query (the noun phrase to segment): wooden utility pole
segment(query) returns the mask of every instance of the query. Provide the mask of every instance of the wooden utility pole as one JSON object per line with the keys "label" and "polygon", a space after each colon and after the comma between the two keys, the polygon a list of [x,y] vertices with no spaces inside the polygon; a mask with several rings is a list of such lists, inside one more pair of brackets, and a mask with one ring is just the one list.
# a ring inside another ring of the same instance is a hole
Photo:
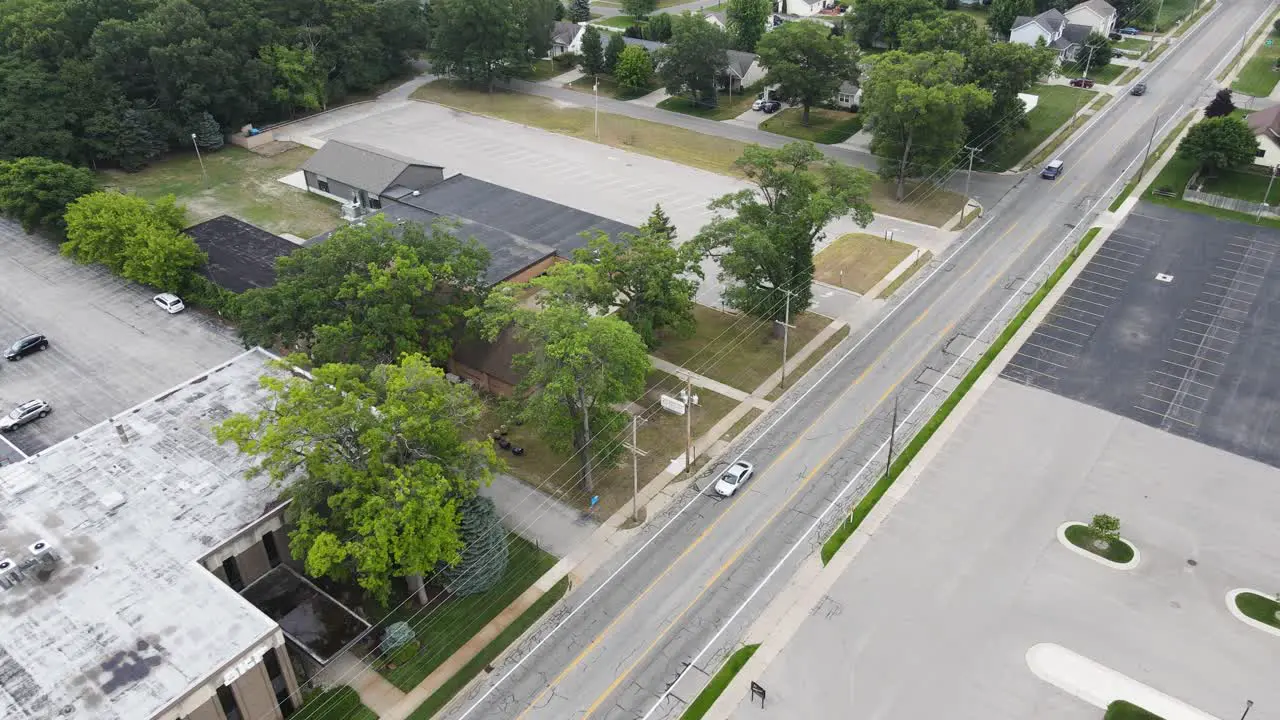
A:
{"label": "wooden utility pole", "polygon": [[789,316],[789,309],[792,292],[789,290],[785,290],[786,296],[785,303],[783,329],[782,365],[781,372],[781,389],[786,390],[786,367],[788,356],[789,329],[791,328]]}
{"label": "wooden utility pole", "polygon": [[639,522],[638,507],[638,457],[648,454],[639,449],[637,437],[638,429],[638,416],[633,415],[631,442],[629,447],[632,452],[633,460],[633,512],[632,519]]}
{"label": "wooden utility pole", "polygon": [[691,375],[686,377],[685,400],[686,432],[686,460],[685,471],[691,472],[693,458],[692,431],[692,423],[691,421],[693,402],[692,386]]}

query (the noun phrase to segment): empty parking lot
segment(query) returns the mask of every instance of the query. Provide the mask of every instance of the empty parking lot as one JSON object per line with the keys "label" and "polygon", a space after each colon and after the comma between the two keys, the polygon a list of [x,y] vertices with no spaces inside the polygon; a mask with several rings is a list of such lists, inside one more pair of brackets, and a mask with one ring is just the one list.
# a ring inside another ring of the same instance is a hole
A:
{"label": "empty parking lot", "polygon": [[1280,436],[1275,425],[1280,416],[1280,379],[1270,370],[1280,348],[1280,331],[1269,313],[1280,298],[1280,231],[1144,205],[1107,239],[1003,373],[1004,377],[1064,395],[1162,429],[1280,467]]}
{"label": "empty parking lot", "polygon": [[[50,348],[19,361],[0,364],[0,406],[6,414],[15,404],[37,398],[51,402],[53,414],[8,434],[6,439],[23,453],[35,453],[226,360],[243,350],[233,333],[193,311],[170,316],[152,304],[152,291],[117,278],[98,267],[78,265],[59,255],[55,243],[28,235],[12,223],[0,220],[0,243],[4,248],[4,262],[0,263],[0,343],[6,345],[23,335],[39,332],[49,337]],[[12,461],[18,455],[6,444],[0,461]]]}

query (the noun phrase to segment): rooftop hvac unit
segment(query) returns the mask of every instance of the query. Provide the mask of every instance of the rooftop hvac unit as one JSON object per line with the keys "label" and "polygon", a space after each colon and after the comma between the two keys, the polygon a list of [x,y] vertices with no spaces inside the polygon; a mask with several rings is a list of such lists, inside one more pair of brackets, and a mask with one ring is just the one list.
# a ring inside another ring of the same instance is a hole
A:
{"label": "rooftop hvac unit", "polygon": [[56,556],[47,542],[43,540],[38,540],[27,547],[28,551],[33,557],[45,562],[51,562],[56,559]]}
{"label": "rooftop hvac unit", "polygon": [[8,589],[20,583],[22,578],[20,571],[13,561],[9,559],[0,560],[0,589]]}
{"label": "rooftop hvac unit", "polygon": [[344,203],[341,212],[342,218],[347,221],[353,221],[357,219],[363,214],[361,206],[357,203]]}

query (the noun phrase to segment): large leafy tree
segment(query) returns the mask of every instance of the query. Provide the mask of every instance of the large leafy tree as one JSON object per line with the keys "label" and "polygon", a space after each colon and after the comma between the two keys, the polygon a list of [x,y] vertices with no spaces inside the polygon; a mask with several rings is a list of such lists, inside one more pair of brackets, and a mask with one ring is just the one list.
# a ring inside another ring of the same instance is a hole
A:
{"label": "large leafy tree", "polygon": [[972,108],[966,116],[965,122],[969,133],[969,142],[978,147],[989,147],[998,142],[1018,128],[1026,125],[1025,104],[1017,95],[1031,91],[1034,85],[1053,73],[1057,62],[1057,51],[1043,45],[1030,46],[1018,43],[988,42],[972,51],[967,57],[965,79],[991,94],[991,104],[979,104]]}
{"label": "large leafy tree", "polygon": [[898,48],[900,34],[904,26],[913,20],[933,21],[941,14],[942,0],[854,0],[852,11],[845,16],[846,32],[863,48],[881,47]]}
{"label": "large leafy tree", "polygon": [[631,46],[624,49],[620,55],[613,74],[616,81],[621,87],[634,91],[638,91],[649,87],[653,76],[653,68],[651,56],[643,47]]}
{"label": "large leafy tree", "polygon": [[553,47],[551,35],[556,19],[557,9],[562,9],[559,0],[525,0],[522,4],[524,11],[522,20],[526,41],[526,50],[532,62],[547,56]]}
{"label": "large leafy tree", "polygon": [[916,18],[905,23],[900,30],[900,50],[910,53],[949,51],[958,53],[968,58],[981,49],[991,44],[990,33],[971,15],[956,13],[946,13],[938,17],[927,19]]}
{"label": "large leafy tree", "polygon": [[991,93],[966,81],[964,57],[952,52],[908,54],[901,51],[891,51],[875,58],[868,78],[863,86],[862,111],[873,127],[872,152],[881,158],[881,175],[896,182],[896,198],[903,201],[907,178],[925,175],[954,161],[967,133],[964,117],[991,104]]}
{"label": "large leafy tree", "polygon": [[585,22],[589,21],[590,17],[590,0],[572,0],[569,6],[568,13],[569,20],[576,23]]}
{"label": "large leafy tree", "polygon": [[18,220],[28,232],[39,229],[60,235],[65,229],[64,215],[69,204],[78,198],[95,191],[96,179],[92,172],[56,161],[38,157],[26,157],[8,161],[0,161],[0,213]]}
{"label": "large leafy tree", "polygon": [[403,353],[421,351],[434,361],[443,362],[451,352],[456,328],[467,310],[478,303],[489,256],[486,250],[472,241],[460,241],[444,223],[428,228],[415,224],[395,225],[378,216],[361,225],[342,228],[321,244],[300,250],[277,261],[277,282],[271,287],[248,290],[237,299],[235,309],[244,342],[249,345],[283,345],[307,350],[317,362],[350,362],[371,365],[393,361]]}
{"label": "large leafy tree", "polygon": [[1018,16],[1032,16],[1036,15],[1034,0],[994,0],[990,6],[987,19],[988,26],[1003,39],[1009,36],[1014,22]]}
{"label": "large leafy tree", "polygon": [[185,225],[185,209],[176,205],[172,195],[153,204],[137,196],[105,191],[84,195],[70,204],[65,215],[67,240],[61,246],[62,253],[80,262],[101,264],[124,278],[166,291],[179,292],[188,286],[194,273],[207,259],[191,238],[180,231]]}
{"label": "large leafy tree", "polygon": [[273,78],[272,96],[275,101],[291,111],[297,109],[312,111],[327,107],[328,74],[314,50],[306,47],[292,47],[276,44],[263,47],[260,51],[260,59],[271,71]]}
{"label": "large leafy tree", "polygon": [[434,0],[431,4],[429,41],[427,47],[427,54],[436,72],[452,76],[470,84],[493,90],[497,81],[510,79],[527,71],[530,63],[527,31],[524,24],[523,6],[515,0]]}
{"label": "large leafy tree", "polygon": [[524,287],[505,284],[489,294],[482,312],[474,314],[485,338],[493,340],[508,327],[514,327],[515,336],[532,348],[514,359],[514,368],[524,376],[518,390],[522,399],[520,417],[535,424],[554,448],[573,452],[579,465],[581,486],[588,493],[593,490],[596,469],[609,466],[619,448],[611,436],[625,424],[625,413],[616,408],[642,394],[650,363],[645,345],[635,330],[620,318],[594,313],[582,293],[583,279],[571,276],[587,274],[591,269],[578,264],[560,264],[530,283],[537,291],[537,309],[520,302],[519,292]]}
{"label": "large leafy tree", "polygon": [[668,93],[675,95],[688,95],[693,103],[712,108],[717,104],[717,84],[727,65],[728,38],[724,31],[705,20],[702,16],[686,12],[674,18],[672,36],[667,45],[657,51],[657,68]]}
{"label": "large leafy tree", "polygon": [[1206,118],[1220,117],[1229,115],[1235,111],[1236,107],[1232,98],[1232,91],[1228,88],[1221,88],[1216,93],[1213,99],[1205,109],[1204,114]]}
{"label": "large leafy tree", "polygon": [[[603,64],[605,73],[612,74],[616,71],[619,59],[622,54],[627,47],[624,37],[621,33],[617,33],[611,32],[604,50]],[[649,61],[650,73],[652,72],[652,63]]]}
{"label": "large leafy tree", "polygon": [[1177,151],[1179,156],[1197,162],[1201,172],[1210,174],[1252,163],[1257,154],[1259,143],[1253,132],[1243,120],[1229,115],[1205,119],[1193,125],[1180,143]]}
{"label": "large leafy tree", "polygon": [[806,310],[812,302],[813,248],[823,236],[823,229],[836,218],[849,216],[862,227],[874,220],[869,198],[874,177],[865,170],[827,160],[811,143],[790,143],[777,150],[749,145],[735,165],[755,187],[715,199],[710,207],[733,214],[716,218],[702,229],[694,242],[696,248],[719,259],[726,305],[763,319],[784,320],[788,292],[792,316]]}
{"label": "large leafy tree", "polygon": [[657,9],[657,0],[622,0],[622,9],[625,14],[637,17],[645,17]]}
{"label": "large leafy tree", "polygon": [[759,42],[758,51],[760,62],[767,69],[766,85],[778,85],[775,96],[802,107],[802,124],[809,125],[810,107],[835,96],[843,82],[857,82],[859,53],[856,45],[844,37],[833,34],[825,24],[812,22],[790,22],[768,34]]}
{"label": "large leafy tree", "polygon": [[1087,36],[1084,46],[1079,49],[1075,66],[1082,71],[1087,67],[1091,71],[1097,70],[1109,65],[1114,56],[1114,52],[1110,40],[1107,36],[1097,32],[1092,32]]}
{"label": "large leafy tree", "polygon": [[[459,533],[460,509],[491,476],[496,460],[491,444],[468,438],[468,430],[478,424],[481,407],[469,385],[452,383],[422,355],[405,355],[396,363],[369,368],[335,363],[314,368],[309,378],[290,372],[289,363],[281,363],[284,373],[264,376],[260,381],[272,398],[257,414],[231,416],[214,429],[219,443],[234,443],[241,452],[257,458],[250,474],[265,474],[293,499],[286,514],[292,525],[290,548],[295,558],[303,561],[309,575],[353,580],[385,603],[394,578],[427,575],[441,563],[452,566],[460,561],[465,544]],[[306,361],[295,356],[290,363]]]}
{"label": "large leafy tree", "polygon": [[725,15],[729,33],[734,49],[746,52],[755,52],[758,43],[765,33],[772,9],[771,0],[729,0],[725,10]]}

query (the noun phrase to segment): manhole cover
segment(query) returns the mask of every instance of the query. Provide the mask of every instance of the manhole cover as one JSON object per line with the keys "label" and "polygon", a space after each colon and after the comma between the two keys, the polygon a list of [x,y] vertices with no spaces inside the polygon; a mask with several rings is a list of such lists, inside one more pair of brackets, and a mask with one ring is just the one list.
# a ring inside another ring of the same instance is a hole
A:
{"label": "manhole cover", "polygon": [[1173,276],[1168,274],[1160,273],[1155,274],[1155,279],[1160,282],[1169,283],[1173,280]]}
{"label": "manhole cover", "polygon": [[1198,562],[1194,559],[1187,559],[1186,563],[1187,563],[1188,566],[1194,567],[1198,565]]}

